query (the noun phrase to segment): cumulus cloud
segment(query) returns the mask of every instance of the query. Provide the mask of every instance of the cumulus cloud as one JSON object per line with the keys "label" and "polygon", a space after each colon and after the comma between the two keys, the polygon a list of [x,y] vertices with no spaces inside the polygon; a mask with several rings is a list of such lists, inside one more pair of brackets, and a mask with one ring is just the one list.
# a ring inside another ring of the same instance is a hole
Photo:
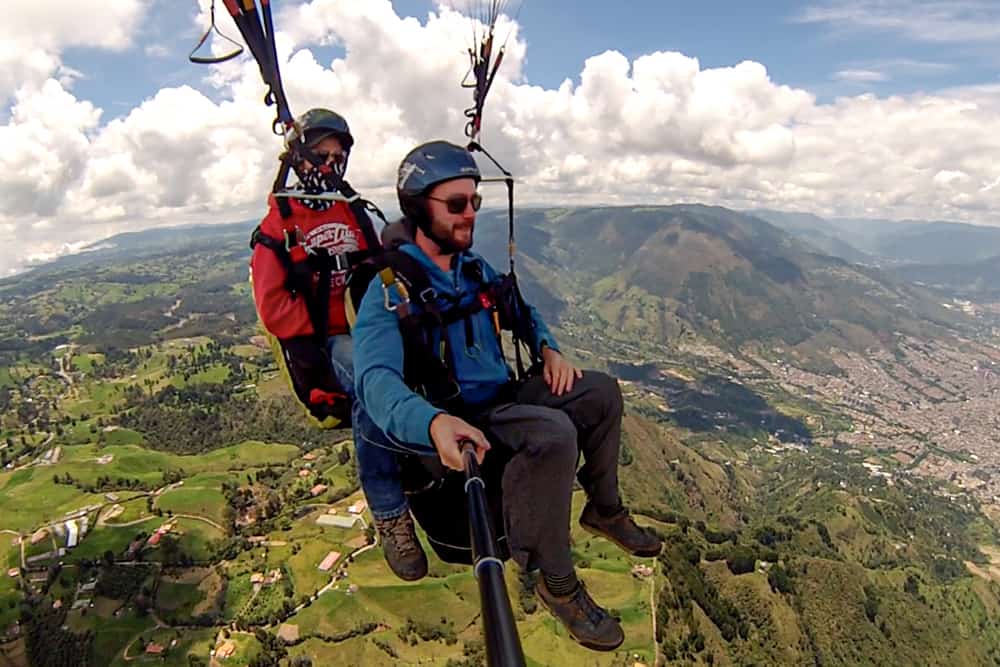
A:
{"label": "cumulus cloud", "polygon": [[[748,61],[707,69],[697,59],[676,52],[656,52],[630,59],[614,50],[592,56],[555,89],[525,83],[523,69],[529,46],[507,18],[500,33],[510,33],[505,63],[488,100],[483,142],[519,178],[518,197],[522,204],[672,203],[691,200],[737,207],[787,208],[832,215],[961,219],[989,223],[1000,206],[1000,168],[993,158],[1000,149],[1000,88],[981,86],[898,97],[854,96],[821,105],[812,93],[775,82],[763,64]],[[282,142],[269,131],[275,112],[262,104],[263,88],[256,65],[249,57],[206,69],[202,85],[166,88],[109,122],[91,102],[76,98],[67,82],[59,83],[59,51],[22,52],[6,58],[0,45],[0,60],[36,73],[36,83],[12,89],[8,124],[0,128],[0,195],[7,204],[0,213],[0,272],[31,256],[51,256],[126,229],[191,222],[229,221],[260,216]],[[461,141],[471,94],[458,86],[468,67],[469,19],[445,5],[422,21],[397,16],[388,0],[311,0],[290,6],[277,17],[279,58],[289,99],[298,113],[312,106],[331,106],[348,117],[357,139],[349,180],[391,213],[393,173],[401,157],[416,143],[434,138]],[[119,48],[126,36],[86,37],[101,48]],[[340,56],[323,61],[319,46],[335,46]],[[502,205],[503,193],[500,189],[486,191],[489,204]],[[108,3],[128,15],[129,2]],[[54,40],[70,38],[53,28]]]}

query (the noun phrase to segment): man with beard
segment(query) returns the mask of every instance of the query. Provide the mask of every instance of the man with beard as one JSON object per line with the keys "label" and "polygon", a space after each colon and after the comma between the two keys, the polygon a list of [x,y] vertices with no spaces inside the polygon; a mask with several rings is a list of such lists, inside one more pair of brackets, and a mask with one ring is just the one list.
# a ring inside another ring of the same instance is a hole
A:
{"label": "man with beard", "polygon": [[[404,508],[399,516],[410,522],[393,454],[374,437],[363,437],[377,426],[400,452],[437,455],[446,468],[463,470],[461,444],[471,440],[480,463],[492,448],[510,458],[503,472],[504,513],[512,556],[522,569],[540,571],[535,590],[542,601],[580,644],[596,650],[613,650],[625,639],[619,622],[593,600],[575,573],[569,546],[569,524],[574,474],[589,497],[579,521],[585,529],[611,540],[633,555],[656,556],[661,540],[635,523],[620,499],[617,473],[623,405],[617,381],[600,372],[578,370],[560,354],[556,341],[534,308],[526,307],[528,344],[542,361],[541,373],[517,383],[503,356],[494,313],[481,298],[499,280],[498,272],[471,249],[477,211],[482,201],[477,189],[481,176],[472,154],[460,146],[437,140],[417,147],[404,158],[398,173],[397,194],[412,240],[397,249],[422,270],[430,287],[404,296],[383,281],[373,280],[361,302],[354,328],[356,393],[370,419],[355,426],[359,429],[358,458],[361,480],[374,511]],[[414,358],[413,331],[401,334],[402,310],[432,312],[440,326],[427,329],[424,348],[441,362],[438,377],[413,377],[413,368],[429,368]],[[448,379],[457,392],[436,391]],[[584,464],[576,471],[580,453]]]}

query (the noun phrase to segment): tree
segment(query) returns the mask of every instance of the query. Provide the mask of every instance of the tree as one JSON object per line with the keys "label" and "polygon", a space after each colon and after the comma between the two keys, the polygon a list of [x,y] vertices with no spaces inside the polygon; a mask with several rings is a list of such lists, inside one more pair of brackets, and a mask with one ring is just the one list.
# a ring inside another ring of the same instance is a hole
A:
{"label": "tree", "polygon": [[737,546],[732,549],[729,556],[726,560],[727,566],[734,575],[749,573],[754,571],[756,564],[756,554],[751,550],[745,547]]}

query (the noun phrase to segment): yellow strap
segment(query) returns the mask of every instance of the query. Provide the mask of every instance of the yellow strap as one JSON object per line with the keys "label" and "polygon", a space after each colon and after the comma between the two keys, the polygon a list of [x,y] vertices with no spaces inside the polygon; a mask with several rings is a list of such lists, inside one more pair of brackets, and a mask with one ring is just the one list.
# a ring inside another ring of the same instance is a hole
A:
{"label": "yellow strap", "polygon": [[394,285],[402,300],[407,301],[409,300],[409,294],[404,284],[396,280],[396,276],[391,267],[385,267],[379,271],[384,290]]}

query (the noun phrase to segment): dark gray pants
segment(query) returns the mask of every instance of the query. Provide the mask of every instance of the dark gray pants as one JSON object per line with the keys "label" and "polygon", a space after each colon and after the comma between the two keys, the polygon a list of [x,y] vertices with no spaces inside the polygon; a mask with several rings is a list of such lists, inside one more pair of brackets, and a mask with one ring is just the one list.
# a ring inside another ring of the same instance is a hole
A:
{"label": "dark gray pants", "polygon": [[[516,402],[497,405],[478,415],[474,421],[486,434],[492,446],[507,448],[513,455],[503,474],[504,503],[508,537],[513,558],[523,569],[539,569],[550,575],[563,576],[573,572],[569,541],[571,499],[574,473],[591,500],[599,505],[615,506],[619,500],[617,471],[620,443],[623,402],[617,381],[603,373],[587,370],[570,391],[562,396],[554,396],[540,376],[529,380],[517,391]],[[576,471],[580,453],[584,464]]]}

